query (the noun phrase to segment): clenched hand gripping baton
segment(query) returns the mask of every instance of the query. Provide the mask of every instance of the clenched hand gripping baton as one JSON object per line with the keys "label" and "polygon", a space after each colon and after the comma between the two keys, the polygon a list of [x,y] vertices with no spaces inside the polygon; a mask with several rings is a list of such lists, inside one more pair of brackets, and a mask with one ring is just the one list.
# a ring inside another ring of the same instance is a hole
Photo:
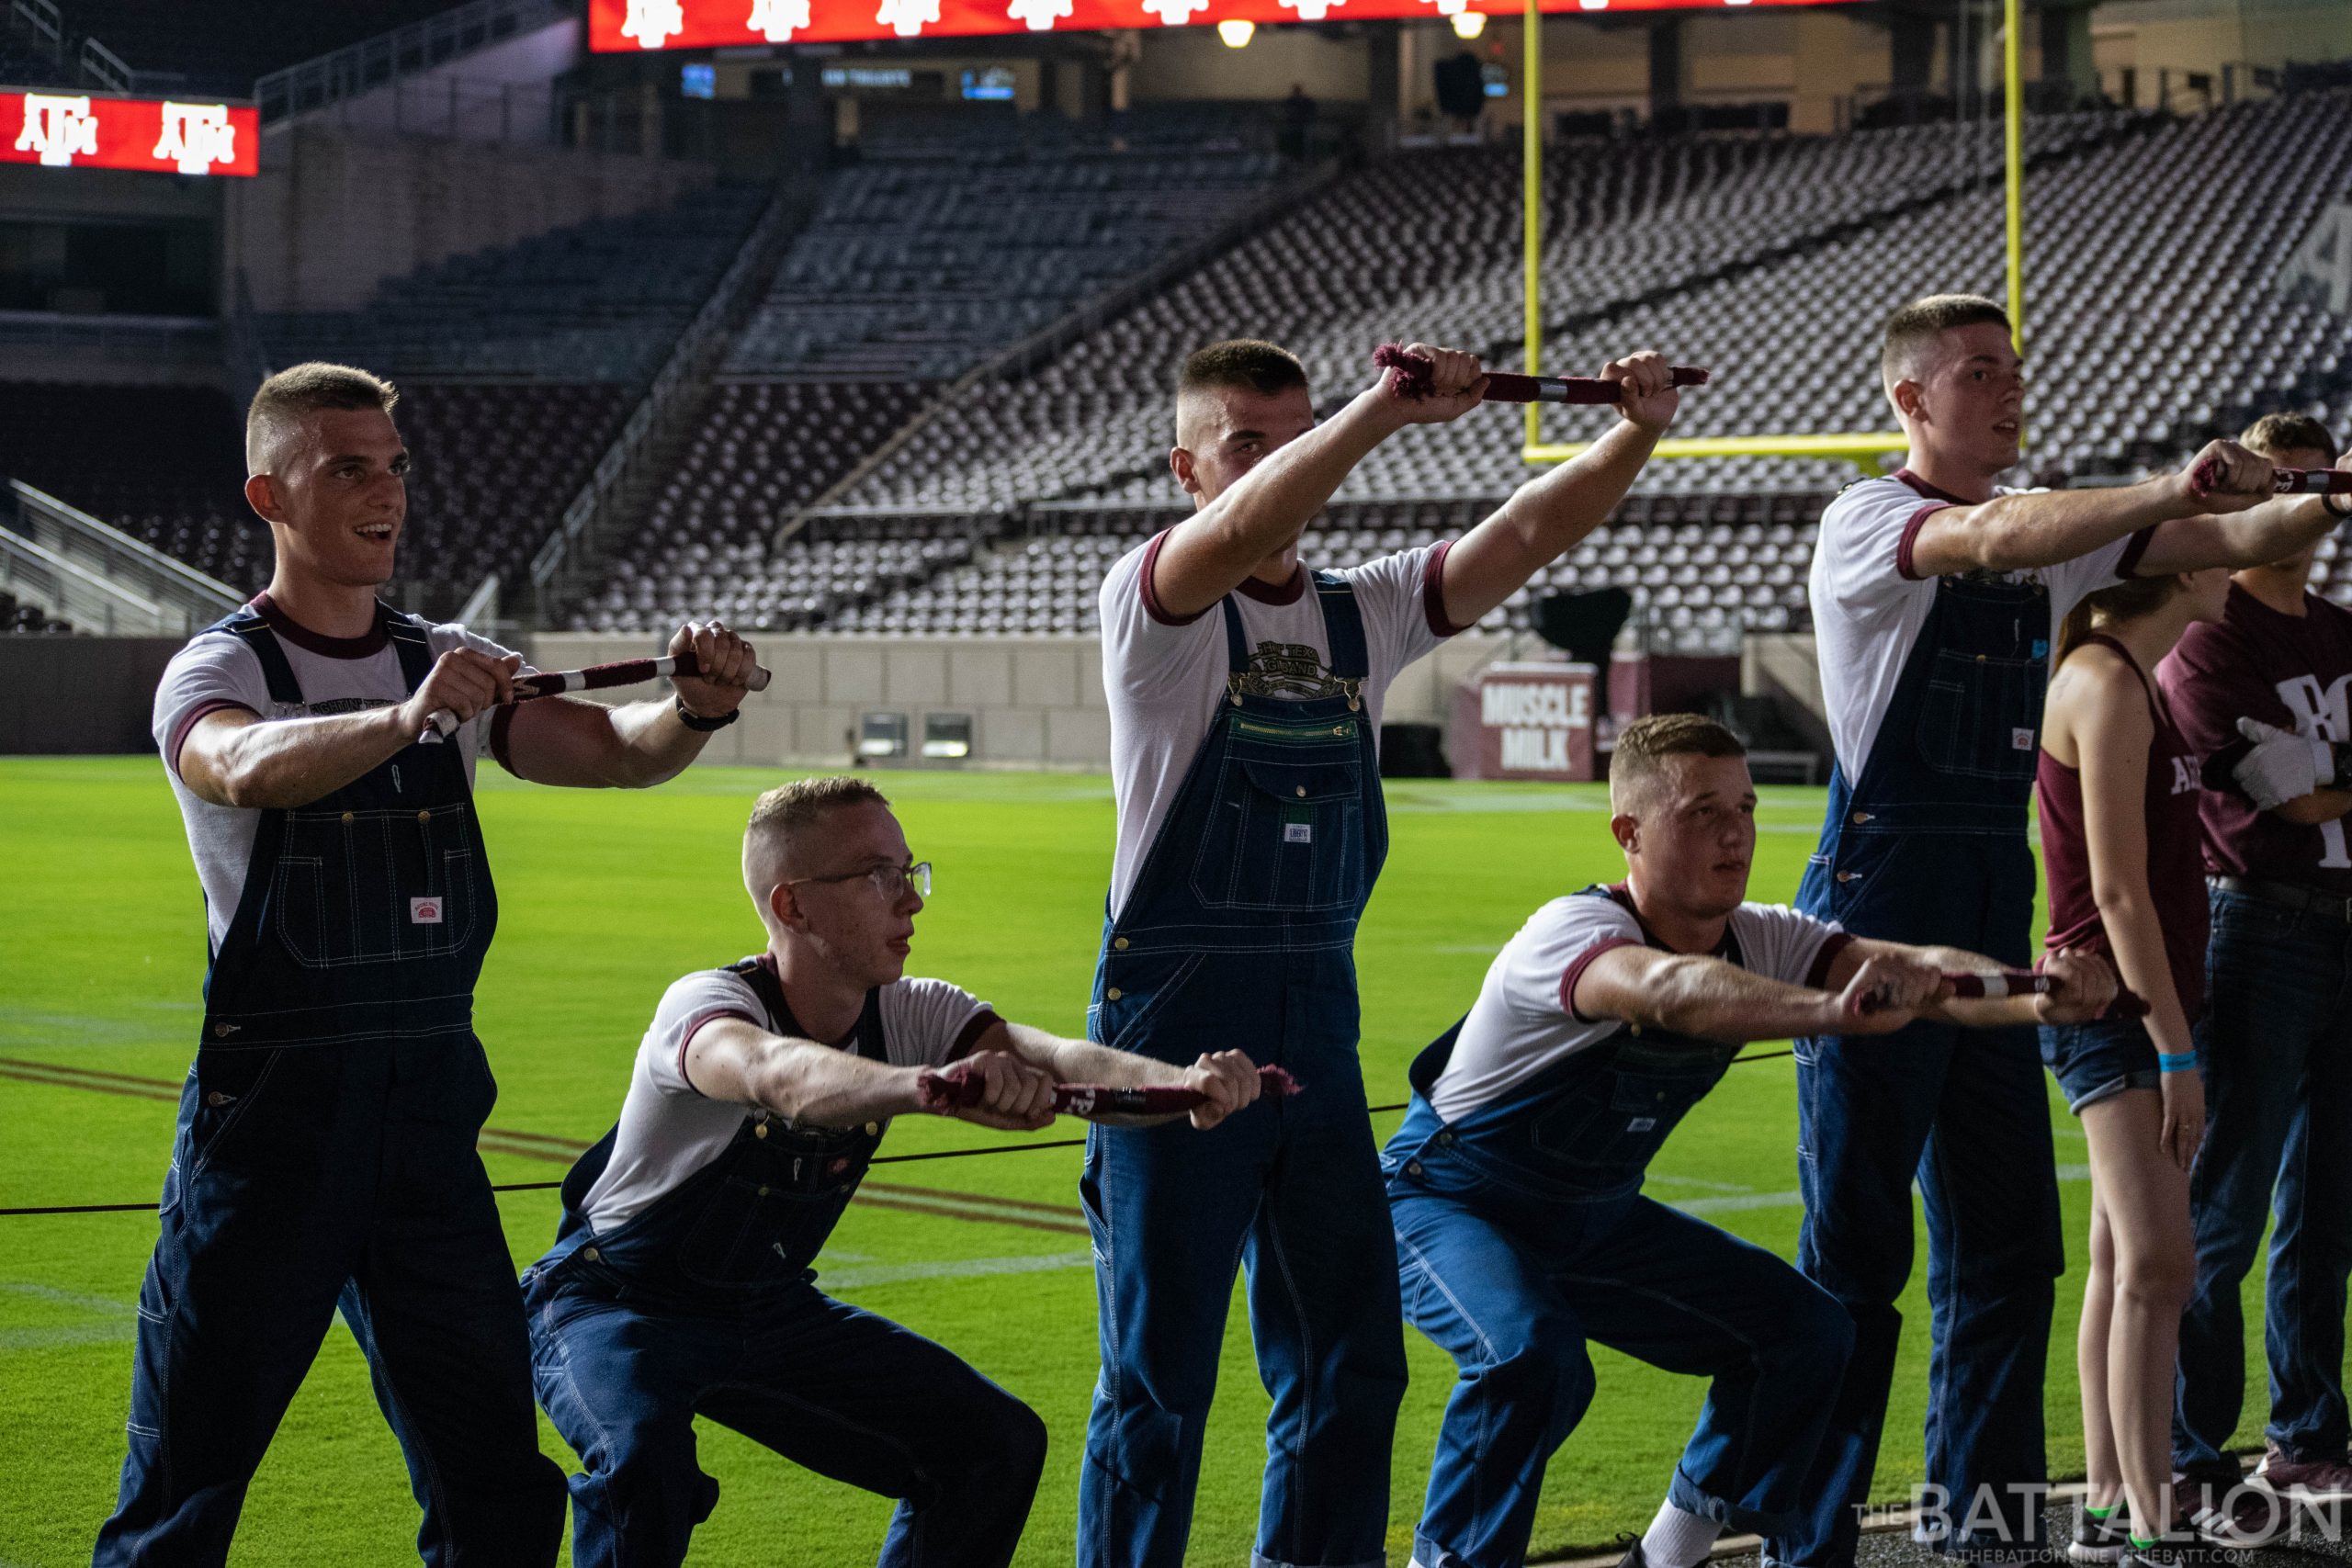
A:
{"label": "clenched hand gripping baton", "polygon": [[[1486,401],[1517,403],[1543,402],[1580,405],[1612,405],[1621,400],[1621,383],[1592,378],[1534,377],[1522,374],[1491,370],[1485,373],[1487,384],[1484,396]],[[1389,343],[1376,349],[1373,357],[1375,367],[1396,372],[1394,389],[1400,396],[1417,400],[1431,395],[1432,363],[1425,356],[1408,353],[1400,345]],[[1702,367],[1673,367],[1670,370],[1671,384],[1678,388],[1708,384],[1711,373]]]}
{"label": "clenched hand gripping baton", "polygon": [[[678,655],[625,660],[570,671],[543,672],[519,677],[513,682],[514,700],[519,702],[566,693],[617,688],[638,684],[663,676],[696,677],[701,671],[695,653],[688,652]],[[444,737],[453,734],[460,723],[452,712],[437,709],[427,717],[431,728]],[[755,667],[746,687],[752,692],[764,691],[772,679],[769,670]]]}
{"label": "clenched hand gripping baton", "polygon": [[[1207,1096],[1197,1090],[1176,1087],[1120,1088],[1062,1083],[1055,1088],[1053,1111],[1089,1119],[1109,1115],[1166,1115],[1188,1112],[1204,1102]],[[974,1107],[981,1103],[986,1085],[978,1076],[966,1076],[952,1067],[944,1071],[925,1071],[919,1080],[927,1105],[941,1109]],[[1271,1100],[1299,1094],[1303,1089],[1283,1067],[1269,1066],[1258,1069],[1261,1097]]]}
{"label": "clenched hand gripping baton", "polygon": [[[2273,491],[2280,494],[2301,493],[2338,494],[2352,493],[2352,470],[2333,468],[2314,469],[2277,468],[2273,475]],[[2211,491],[2221,477],[2221,463],[2210,458],[2198,466],[2191,475],[2192,482],[2199,491]]]}
{"label": "clenched hand gripping baton", "polygon": [[[1951,986],[1953,998],[1999,998],[2022,995],[2055,994],[2064,988],[2061,977],[2035,971],[2004,969],[1987,973],[1946,973],[1942,978]],[[2123,1019],[2144,1018],[2151,1010],[2143,998],[2120,987],[2103,1016]],[[1875,996],[1864,999],[1864,1012],[1879,1011],[1883,1003]]]}

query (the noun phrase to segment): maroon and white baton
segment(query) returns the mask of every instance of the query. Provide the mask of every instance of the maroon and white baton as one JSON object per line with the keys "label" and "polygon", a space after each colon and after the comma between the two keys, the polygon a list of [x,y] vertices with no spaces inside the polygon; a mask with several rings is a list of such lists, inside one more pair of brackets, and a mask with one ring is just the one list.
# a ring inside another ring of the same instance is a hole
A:
{"label": "maroon and white baton", "polygon": [[[2275,468],[2273,475],[2273,491],[2280,494],[2309,493],[2330,494],[2352,493],[2352,469],[2324,468],[2320,469]],[[2221,477],[2222,465],[2218,459],[2208,458],[2192,471],[2192,483],[2200,492],[2211,490]]]}
{"label": "maroon and white baton", "polygon": [[[1052,1100],[1054,1112],[1089,1119],[1109,1115],[1167,1115],[1189,1112],[1207,1100],[1203,1091],[1173,1086],[1130,1088],[1074,1084],[1057,1084]],[[919,1083],[927,1104],[938,1108],[969,1108],[982,1103],[986,1082],[978,1075],[967,1076],[953,1068],[922,1073]],[[1271,1100],[1297,1095],[1303,1089],[1284,1068],[1269,1065],[1258,1070],[1261,1097]]]}
{"label": "maroon and white baton", "polygon": [[[1541,377],[1497,370],[1486,371],[1485,400],[1493,402],[1611,405],[1621,400],[1622,383],[1595,378]],[[1401,344],[1382,344],[1372,356],[1376,367],[1396,372],[1393,389],[1399,396],[1416,400],[1431,396],[1433,364],[1427,356],[1409,353]],[[1708,384],[1711,372],[1700,367],[1672,367],[1669,372],[1671,385],[1678,388]]]}
{"label": "maroon and white baton", "polygon": [[[624,660],[569,671],[540,672],[516,678],[513,682],[514,701],[520,702],[567,693],[627,687],[666,676],[694,677],[701,673],[695,655],[690,651],[677,655]],[[428,716],[428,725],[443,738],[454,733],[460,722],[449,710],[440,709]],[[768,669],[755,667],[746,686],[751,692],[765,691],[772,678]]]}
{"label": "maroon and white baton", "polygon": [[[1954,998],[2002,998],[2015,996],[2053,994],[2063,989],[2063,980],[2058,976],[2037,971],[2006,969],[1991,972],[1948,972],[1941,977],[1951,986]],[[2151,1010],[2144,998],[2120,987],[2104,1016],[2129,1019],[2145,1018]],[[1864,999],[1863,1011],[1875,1012],[1883,1005],[1875,996]]]}

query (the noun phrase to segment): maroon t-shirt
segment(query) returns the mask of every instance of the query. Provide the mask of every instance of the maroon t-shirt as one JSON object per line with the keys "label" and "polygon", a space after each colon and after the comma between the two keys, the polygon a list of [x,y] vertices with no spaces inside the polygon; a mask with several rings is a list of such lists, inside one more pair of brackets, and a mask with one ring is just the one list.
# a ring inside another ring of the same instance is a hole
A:
{"label": "maroon t-shirt", "polygon": [[[2193,625],[2156,673],[2186,739],[2207,754],[2240,739],[2234,723],[2241,715],[2330,741],[2352,739],[2352,714],[2347,714],[2347,689],[2352,687],[2352,612],[2307,592],[2301,617],[2281,614],[2233,583],[2221,622]],[[2233,791],[2208,790],[2201,798],[2202,852],[2207,872],[2288,883],[2352,897],[2352,860],[2343,820],[2301,827],[2262,810]]]}
{"label": "maroon t-shirt", "polygon": [[[2148,677],[2118,641],[2095,634],[2086,641],[2106,645],[2131,664],[2146,690],[2154,724],[2143,790],[2149,897],[2161,930],[2172,983],[2187,1018],[2195,1021],[2202,1007],[2210,916],[2199,849],[2199,754],[2180,732]],[[2044,749],[2038,757],[2036,797],[2049,902],[2048,950],[2070,948],[2107,953],[2112,951],[2094,897],[2079,770],[2061,763]]]}

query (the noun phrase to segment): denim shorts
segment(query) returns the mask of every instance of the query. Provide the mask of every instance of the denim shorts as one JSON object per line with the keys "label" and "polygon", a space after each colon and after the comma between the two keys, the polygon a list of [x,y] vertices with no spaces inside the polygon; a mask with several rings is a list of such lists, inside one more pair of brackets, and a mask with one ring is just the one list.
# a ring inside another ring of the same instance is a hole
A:
{"label": "denim shorts", "polygon": [[2132,1089],[2158,1089],[2161,1081],[2156,1048],[2142,1020],[2109,1019],[2061,1025],[2043,1025],[2039,1029],[2041,1057],[2056,1077],[2072,1112],[2079,1115],[2086,1107]]}

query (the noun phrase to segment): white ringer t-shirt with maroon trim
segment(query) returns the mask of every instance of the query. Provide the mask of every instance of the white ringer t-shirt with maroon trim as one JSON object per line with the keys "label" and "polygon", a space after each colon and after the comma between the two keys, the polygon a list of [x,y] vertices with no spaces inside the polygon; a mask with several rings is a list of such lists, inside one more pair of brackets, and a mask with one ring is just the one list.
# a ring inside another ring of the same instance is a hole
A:
{"label": "white ringer t-shirt with maroon trim", "polygon": [[[1117,835],[1109,908],[1123,909],[1148,852],[1226,695],[1229,662],[1222,612],[1217,606],[1182,619],[1164,612],[1151,592],[1151,567],[1171,529],[1131,551],[1112,567],[1100,594],[1104,682],[1110,715]],[[1385,556],[1337,573],[1350,583],[1363,626],[1368,670],[1362,691],[1365,717],[1376,739],[1385,692],[1405,667],[1463,629],[1445,619],[1441,583],[1449,540]],[[1250,694],[1276,699],[1305,700],[1338,694],[1321,609],[1304,566],[1279,590],[1250,579],[1234,593],[1249,653]]]}
{"label": "white ringer t-shirt with maroon trim", "polygon": [[[235,914],[263,810],[219,806],[203,800],[183,783],[177,768],[180,750],[195,723],[216,710],[241,710],[268,720],[336,716],[398,705],[410,694],[398,655],[380,625],[360,638],[336,638],[315,633],[294,622],[263,592],[251,603],[275,633],[306,701],[283,705],[273,701],[260,659],[243,637],[225,632],[199,633],[171,659],[153,700],[152,730],[182,813],[206,904],[210,945],[217,952]],[[478,755],[485,749],[512,772],[505,752],[505,731],[513,708],[494,709],[459,727],[453,738],[470,783]],[[513,651],[452,624],[426,627],[428,649],[435,659],[461,646],[501,659]]]}
{"label": "white ringer t-shirt with maroon trim", "polygon": [[[691,973],[668,987],[637,1051],[613,1153],[605,1171],[585,1197],[583,1212],[593,1229],[602,1232],[623,1223],[679,1185],[723,1152],[753,1111],[741,1103],[705,1098],[685,1075],[684,1053],[697,1031],[718,1018],[740,1019],[765,1031],[771,1023],[749,978],[724,968]],[[1000,1018],[988,1004],[946,981],[930,978],[903,978],[881,988],[878,1005],[886,1055],[894,1066],[934,1066],[962,1058]],[[855,1051],[854,1030],[836,1046]]]}
{"label": "white ringer t-shirt with maroon trim", "polygon": [[[1585,893],[1555,899],[1536,910],[1491,963],[1476,1002],[1462,1025],[1452,1055],[1429,1099],[1441,1119],[1450,1122],[1505,1098],[1558,1063],[1619,1033],[1626,1026],[1616,1019],[1590,1019],[1574,1008],[1575,985],[1592,960],[1618,947],[1654,945],[1621,884],[1605,897]],[[1725,945],[1715,953],[1752,974],[1819,989],[1838,954],[1853,940],[1842,928],[1784,907],[1748,902],[1730,913]]]}
{"label": "white ringer t-shirt with maroon trim", "polygon": [[[1892,476],[1858,481],[1838,493],[1824,513],[1810,572],[1809,592],[1824,698],[1838,763],[1849,785],[1858,780],[1933,603],[1939,580],[1916,575],[1910,552],[1926,518],[1947,506],[1972,504],[1904,469]],[[2143,530],[2075,559],[2029,572],[2007,574],[2003,581],[2040,580],[2049,592],[2052,644],[2058,624],[2083,596],[2130,576],[2154,531]],[[1996,495],[2020,493],[1999,488]]]}

